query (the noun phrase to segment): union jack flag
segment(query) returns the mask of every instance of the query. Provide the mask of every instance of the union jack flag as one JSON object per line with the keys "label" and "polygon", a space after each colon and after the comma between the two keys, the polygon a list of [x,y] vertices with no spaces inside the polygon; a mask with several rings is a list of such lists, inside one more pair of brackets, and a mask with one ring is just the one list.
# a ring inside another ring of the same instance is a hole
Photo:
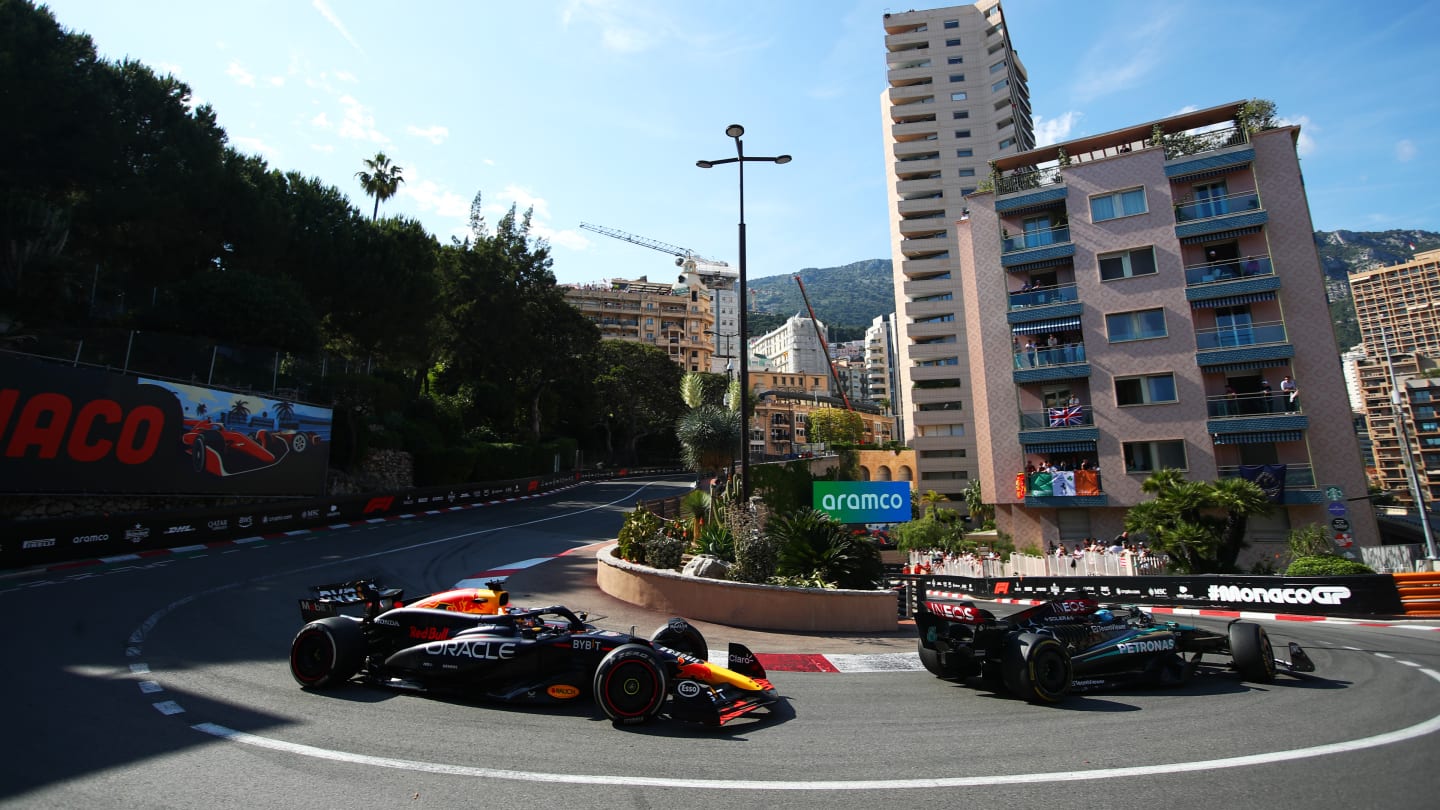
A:
{"label": "union jack flag", "polygon": [[1069,426],[1083,425],[1083,406],[1065,406],[1067,407],[1051,408],[1048,411],[1050,427]]}

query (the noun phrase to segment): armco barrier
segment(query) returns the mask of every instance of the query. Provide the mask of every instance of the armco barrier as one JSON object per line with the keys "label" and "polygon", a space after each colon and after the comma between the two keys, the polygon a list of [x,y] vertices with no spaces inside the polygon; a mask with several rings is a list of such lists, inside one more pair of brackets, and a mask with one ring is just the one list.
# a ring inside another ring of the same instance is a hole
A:
{"label": "armco barrier", "polygon": [[684,470],[670,467],[557,473],[505,481],[375,492],[365,494],[206,508],[7,522],[0,525],[0,569],[39,566],[80,559],[91,559],[272,534],[319,526],[483,504],[540,494],[583,481],[678,473]]}
{"label": "armco barrier", "polygon": [[1404,613],[1411,616],[1440,617],[1440,572],[1423,572],[1405,573],[1391,573]]}
{"label": "armco barrier", "polygon": [[916,583],[911,593],[911,610],[920,590],[927,588],[945,591],[966,592],[989,598],[1048,599],[1067,594],[1085,594],[1105,602],[1246,610],[1299,615],[1366,617],[1399,615],[1404,610],[1393,576],[1376,574],[1338,577],[1279,577],[1212,575],[1128,577],[1079,577],[1061,578],[1033,577],[1000,579],[936,576],[907,578]]}

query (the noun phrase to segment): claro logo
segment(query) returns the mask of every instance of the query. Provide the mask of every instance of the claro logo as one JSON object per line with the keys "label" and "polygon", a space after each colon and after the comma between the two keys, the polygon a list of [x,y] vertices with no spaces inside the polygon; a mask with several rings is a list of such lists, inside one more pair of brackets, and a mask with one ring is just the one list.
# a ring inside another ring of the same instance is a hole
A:
{"label": "claro logo", "polygon": [[1320,585],[1309,587],[1267,588],[1245,588],[1237,586],[1211,585],[1207,594],[1212,601],[1271,604],[1303,604],[1336,605],[1351,597],[1351,592],[1346,586]]}

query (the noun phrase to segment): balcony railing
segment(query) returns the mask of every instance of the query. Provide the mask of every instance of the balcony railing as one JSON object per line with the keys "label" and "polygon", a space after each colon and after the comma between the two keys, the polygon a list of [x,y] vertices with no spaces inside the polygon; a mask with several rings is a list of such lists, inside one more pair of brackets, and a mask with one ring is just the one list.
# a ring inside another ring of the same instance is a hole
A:
{"label": "balcony railing", "polygon": [[1025,497],[1099,496],[1104,494],[1103,488],[1098,470],[1075,470],[1055,473],[1047,472],[1029,472],[1017,474],[1017,484],[1023,484]]}
{"label": "balcony railing", "polygon": [[1063,183],[1063,177],[1058,166],[1048,168],[1024,167],[1017,169],[1009,175],[1001,178],[995,183],[995,193],[999,195],[1040,188],[1045,186]]}
{"label": "balcony railing", "polygon": [[1202,351],[1243,346],[1288,342],[1284,321],[1219,327],[1196,330],[1197,349]]}
{"label": "balcony railing", "polygon": [[1188,132],[1165,136],[1164,141],[1166,159],[1170,160],[1228,147],[1241,145],[1248,142],[1248,136],[1245,130],[1237,126],[1205,132]]}
{"label": "balcony railing", "polygon": [[[1285,484],[1287,488],[1312,488],[1316,487],[1313,466],[1309,464],[1286,464],[1285,477]],[[1227,478],[1242,477],[1240,466],[1221,466],[1217,468],[1218,478]]]}
{"label": "balcony railing", "polygon": [[1022,412],[1020,416],[1020,429],[1058,429],[1094,425],[1093,408],[1084,406],[1058,406],[1035,412]]}
{"label": "balcony railing", "polygon": [[1071,242],[1068,226],[1060,226],[1042,230],[1029,231],[1023,234],[1005,237],[1002,241],[1002,253],[1006,253],[1055,244]]}
{"label": "balcony railing", "polygon": [[1273,275],[1273,266],[1269,255],[1254,256],[1224,260],[1189,266],[1185,268],[1186,285],[1189,286],[1261,276]]}
{"label": "balcony railing", "polygon": [[1228,417],[1246,417],[1270,414],[1296,414],[1303,413],[1299,396],[1292,401],[1288,393],[1275,391],[1270,394],[1256,393],[1229,395],[1214,395],[1206,397],[1207,417],[1211,419],[1222,419]]}
{"label": "balcony railing", "polygon": [[1199,200],[1181,202],[1175,205],[1176,223],[1183,223],[1260,209],[1258,193],[1250,191]]}
{"label": "balcony railing", "polygon": [[1078,292],[1075,284],[1072,283],[1034,290],[1013,292],[1009,293],[1009,310],[1017,310],[1037,306],[1071,302],[1078,301]]}
{"label": "balcony railing", "polygon": [[1035,368],[1082,363],[1086,363],[1085,350],[1083,342],[1060,344],[1054,347],[1042,345],[1023,349],[1014,354],[1015,369]]}

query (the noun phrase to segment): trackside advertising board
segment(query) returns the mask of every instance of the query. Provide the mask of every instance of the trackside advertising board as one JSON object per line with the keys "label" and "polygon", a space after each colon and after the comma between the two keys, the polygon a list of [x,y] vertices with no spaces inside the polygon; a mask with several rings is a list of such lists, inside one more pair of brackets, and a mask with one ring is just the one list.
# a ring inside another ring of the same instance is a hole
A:
{"label": "trackside advertising board", "polygon": [[842,523],[885,523],[902,522],[911,520],[910,484],[903,481],[839,482],[817,481],[813,485],[813,508]]}
{"label": "trackside advertising board", "polygon": [[97,493],[314,496],[324,492],[331,434],[331,410],[249,393],[238,393],[0,355],[0,493]]}

